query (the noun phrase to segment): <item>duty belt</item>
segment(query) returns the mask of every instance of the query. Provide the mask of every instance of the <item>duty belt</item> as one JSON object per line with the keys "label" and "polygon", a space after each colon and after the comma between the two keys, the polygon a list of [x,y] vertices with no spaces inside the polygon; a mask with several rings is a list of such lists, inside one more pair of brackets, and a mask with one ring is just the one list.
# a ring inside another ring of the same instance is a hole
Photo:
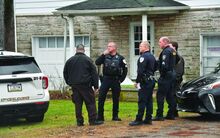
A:
{"label": "duty belt", "polygon": [[115,80],[119,80],[119,77],[117,76],[108,76],[104,75],[103,78],[105,78]]}

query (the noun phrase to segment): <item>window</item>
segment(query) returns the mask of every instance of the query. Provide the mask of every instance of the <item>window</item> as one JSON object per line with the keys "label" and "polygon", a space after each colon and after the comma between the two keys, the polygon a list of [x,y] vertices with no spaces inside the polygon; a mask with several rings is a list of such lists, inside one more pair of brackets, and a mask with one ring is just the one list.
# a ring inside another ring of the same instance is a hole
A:
{"label": "window", "polygon": [[[64,37],[60,36],[55,36],[57,37],[38,37],[39,41],[39,48],[64,48]],[[89,36],[75,36],[75,46],[80,45],[78,44],[82,44],[86,46],[84,47],[90,47],[90,40]],[[69,37],[67,37],[67,47],[71,46],[69,44]]]}
{"label": "window", "polygon": [[[140,25],[136,26],[134,26],[134,51],[135,55],[139,55],[139,44],[141,43],[142,39],[142,26]],[[147,31],[148,35],[147,34],[148,37],[148,41],[150,44],[150,35],[151,37],[150,32],[150,26],[147,26],[148,33]]]}
{"label": "window", "polygon": [[218,65],[216,64],[220,63],[220,54],[219,56],[220,50],[220,35],[210,35],[212,36],[206,35],[208,36],[203,36],[203,43],[201,48],[202,54],[202,70],[201,75],[203,75],[211,72],[215,70],[213,69]]}

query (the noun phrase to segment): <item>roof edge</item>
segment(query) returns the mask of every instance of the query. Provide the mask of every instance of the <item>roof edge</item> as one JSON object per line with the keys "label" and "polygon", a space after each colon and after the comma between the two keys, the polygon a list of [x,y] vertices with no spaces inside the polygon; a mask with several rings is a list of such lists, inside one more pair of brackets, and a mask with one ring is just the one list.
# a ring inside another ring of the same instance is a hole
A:
{"label": "roof edge", "polygon": [[188,10],[191,8],[188,6],[177,6],[173,7],[153,7],[135,8],[131,8],[113,9],[107,9],[89,10],[58,10],[54,12],[53,13],[53,14],[58,15],[62,14],[66,16],[97,16],[118,15],[131,15],[144,13],[151,14],[160,14],[175,13],[180,11],[178,10]]}

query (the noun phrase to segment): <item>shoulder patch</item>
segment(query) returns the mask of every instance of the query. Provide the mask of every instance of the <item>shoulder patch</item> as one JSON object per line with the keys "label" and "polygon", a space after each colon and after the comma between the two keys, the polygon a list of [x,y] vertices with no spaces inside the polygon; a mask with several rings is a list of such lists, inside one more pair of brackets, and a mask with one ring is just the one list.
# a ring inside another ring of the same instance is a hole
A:
{"label": "shoulder patch", "polygon": [[144,57],[140,57],[139,61],[141,64],[144,60]]}
{"label": "shoulder patch", "polygon": [[176,52],[173,52],[173,55],[176,56]]}
{"label": "shoulder patch", "polygon": [[123,58],[123,63],[126,64],[127,64],[126,60],[124,59]]}
{"label": "shoulder patch", "polygon": [[162,60],[165,60],[166,59],[166,55],[163,55],[162,58]]}

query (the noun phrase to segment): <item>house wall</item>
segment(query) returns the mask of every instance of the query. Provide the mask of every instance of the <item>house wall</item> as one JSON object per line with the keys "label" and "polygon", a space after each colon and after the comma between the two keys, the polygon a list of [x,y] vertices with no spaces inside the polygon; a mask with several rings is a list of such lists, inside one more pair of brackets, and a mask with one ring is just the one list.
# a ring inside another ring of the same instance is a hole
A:
{"label": "house wall", "polygon": [[[220,9],[210,9],[208,10],[199,10],[187,11],[174,15],[148,16],[149,20],[154,21],[155,27],[155,56],[159,57],[160,50],[158,46],[158,39],[162,36],[167,36],[171,38],[171,40],[179,42],[179,52],[185,59],[186,68],[185,71],[185,81],[193,78],[199,76],[200,66],[199,60],[200,50],[200,33],[207,32],[220,32],[220,23],[219,25],[220,17]],[[129,64],[129,23],[132,22],[141,21],[141,16],[119,16],[114,18],[108,17],[75,17],[74,20],[75,34],[90,34],[91,40],[91,56],[94,60],[105,48],[108,42],[109,41],[114,40],[119,46],[119,51],[126,59]],[[17,31],[18,47],[18,51],[31,55],[32,51],[31,46],[31,37],[34,35],[63,35],[64,20],[59,16],[46,15],[48,16],[17,16]]]}
{"label": "house wall", "polygon": [[[199,76],[200,70],[200,35],[201,33],[210,32],[220,32],[220,9],[209,9],[205,10],[196,10],[181,12],[180,14],[164,17],[166,16],[159,16],[150,18],[155,21],[155,40],[157,40],[162,36],[169,36],[171,40],[176,41],[179,43],[179,53],[184,56],[185,62],[185,80],[193,79],[194,78],[198,76]],[[157,55],[159,54],[159,50],[157,48]],[[157,42],[154,43],[157,44]]]}

